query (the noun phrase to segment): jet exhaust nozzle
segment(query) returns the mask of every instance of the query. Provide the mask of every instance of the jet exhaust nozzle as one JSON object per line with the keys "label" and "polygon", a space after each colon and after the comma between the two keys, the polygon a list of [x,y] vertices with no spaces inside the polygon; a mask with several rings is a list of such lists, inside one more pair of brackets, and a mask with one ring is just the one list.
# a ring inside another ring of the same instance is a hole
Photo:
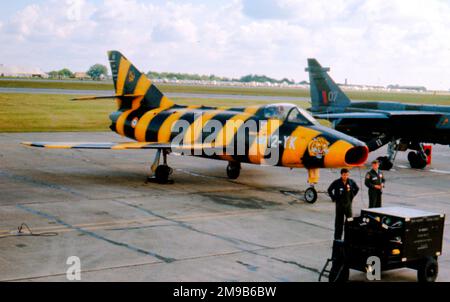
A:
{"label": "jet exhaust nozzle", "polygon": [[367,146],[357,146],[348,150],[345,155],[345,163],[349,166],[360,166],[364,164],[367,160],[369,155],[369,150]]}

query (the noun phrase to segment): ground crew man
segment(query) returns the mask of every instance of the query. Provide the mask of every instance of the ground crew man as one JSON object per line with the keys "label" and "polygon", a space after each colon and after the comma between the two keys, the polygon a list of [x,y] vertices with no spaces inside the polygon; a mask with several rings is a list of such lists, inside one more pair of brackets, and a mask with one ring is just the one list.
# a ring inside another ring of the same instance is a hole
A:
{"label": "ground crew man", "polygon": [[379,169],[379,162],[376,160],[372,162],[372,168],[366,175],[365,180],[365,184],[368,188],[369,202],[369,208],[375,208],[382,207],[382,194],[384,186],[385,180],[383,173]]}
{"label": "ground crew man", "polygon": [[328,189],[329,196],[331,197],[332,201],[336,203],[335,229],[334,238],[336,240],[341,240],[344,224],[344,218],[346,219],[352,217],[352,204],[353,198],[358,194],[359,188],[356,183],[356,182],[349,178],[350,174],[348,169],[341,169],[341,177],[333,182]]}

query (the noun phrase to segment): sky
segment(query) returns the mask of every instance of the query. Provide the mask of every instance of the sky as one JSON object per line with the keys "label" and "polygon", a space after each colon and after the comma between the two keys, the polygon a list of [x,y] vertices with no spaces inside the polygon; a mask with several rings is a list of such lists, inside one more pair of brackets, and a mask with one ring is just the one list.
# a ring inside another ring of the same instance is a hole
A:
{"label": "sky", "polygon": [[208,74],[231,77],[238,77],[248,74],[261,74],[280,79],[285,77],[299,81],[308,79],[305,69],[308,58],[317,58],[322,65],[331,68],[331,75],[338,83],[347,80],[351,84],[389,85],[423,85],[429,89],[450,90],[450,1],[446,0],[256,0],[174,0],[168,1],[138,0],[16,0],[0,2],[0,64],[38,67],[45,71],[66,67],[74,71],[85,71],[95,63],[108,64],[106,52],[113,49],[120,51],[142,71],[163,71]]}

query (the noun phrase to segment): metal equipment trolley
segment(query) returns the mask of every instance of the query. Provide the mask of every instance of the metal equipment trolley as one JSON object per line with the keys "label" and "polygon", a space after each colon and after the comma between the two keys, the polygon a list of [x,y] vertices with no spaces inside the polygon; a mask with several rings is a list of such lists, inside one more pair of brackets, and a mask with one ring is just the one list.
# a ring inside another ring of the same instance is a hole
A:
{"label": "metal equipment trolley", "polygon": [[[417,277],[419,282],[434,282],[438,274],[438,257],[442,252],[442,246],[445,215],[407,208],[399,207],[386,207],[382,208],[366,209],[361,211],[361,216],[348,219],[345,224],[345,232],[344,241],[335,240],[333,246],[332,259],[328,259],[327,263],[320,274],[319,281],[324,275],[329,277],[330,282],[341,281],[348,281],[350,269],[366,272],[373,269],[371,261],[367,260],[371,257],[378,257],[380,263],[381,271],[385,271],[405,267],[417,270]],[[331,270],[327,270],[328,264],[332,263]]]}

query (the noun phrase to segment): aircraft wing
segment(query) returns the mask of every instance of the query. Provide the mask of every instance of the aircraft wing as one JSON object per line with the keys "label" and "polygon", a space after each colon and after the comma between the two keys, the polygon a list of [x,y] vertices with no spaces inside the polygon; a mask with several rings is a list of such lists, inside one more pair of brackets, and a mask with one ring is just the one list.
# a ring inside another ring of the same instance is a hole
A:
{"label": "aircraft wing", "polygon": [[384,111],[382,112],[388,114],[391,116],[442,116],[443,114],[443,113],[428,111],[409,111],[406,110],[402,111]]}
{"label": "aircraft wing", "polygon": [[314,118],[321,119],[327,119],[331,120],[342,119],[374,119],[388,119],[389,117],[389,113],[375,112],[365,113],[367,112],[350,112],[348,113],[329,113],[313,114]]}
{"label": "aircraft wing", "polygon": [[216,150],[220,147],[215,147],[210,144],[189,144],[179,145],[167,143],[139,142],[121,142],[117,143],[111,142],[23,142],[22,144],[27,146],[34,147],[52,149],[82,149],[105,150],[125,150],[148,149],[166,149],[171,150],[175,152],[179,151],[196,150]]}

